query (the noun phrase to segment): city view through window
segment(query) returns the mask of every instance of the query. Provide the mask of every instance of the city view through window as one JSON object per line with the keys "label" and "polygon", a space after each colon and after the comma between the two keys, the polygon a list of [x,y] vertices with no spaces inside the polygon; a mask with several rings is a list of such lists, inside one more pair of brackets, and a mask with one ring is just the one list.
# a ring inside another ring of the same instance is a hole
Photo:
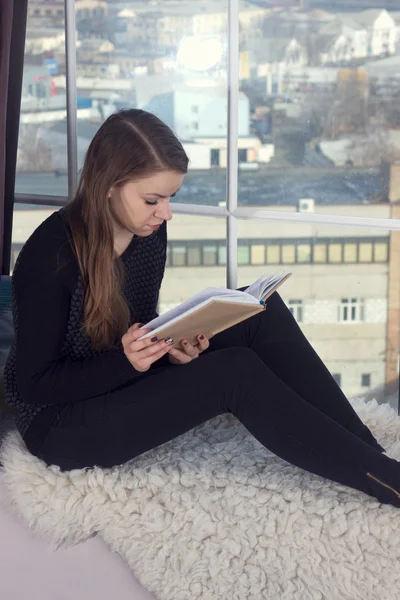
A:
{"label": "city view through window", "polygon": [[[108,115],[121,108],[136,107],[155,113],[177,133],[190,159],[190,168],[180,192],[170,201],[180,206],[169,226],[167,267],[159,302],[160,313],[205,287],[226,285],[228,245],[225,213],[216,216],[217,209],[227,208],[227,182],[229,170],[237,167],[237,209],[232,212],[237,226],[237,287],[248,285],[261,275],[286,270],[294,274],[280,291],[297,322],[346,394],[398,405],[400,314],[400,107],[400,7],[395,0],[357,0],[286,2],[259,0],[239,2],[238,48],[228,51],[234,24],[228,20],[228,0],[153,0],[149,1],[75,0],[75,41],[72,58],[76,80],[77,167],[81,168],[90,140]],[[64,1],[29,0],[16,181],[17,202],[14,213],[12,265],[29,234],[57,208],[42,205],[48,195],[66,201],[68,192],[66,37]],[[239,84],[234,162],[230,162],[229,71],[232,60],[237,62]],[[33,194],[38,205],[27,204]],[[189,215],[181,207],[193,206]]]}

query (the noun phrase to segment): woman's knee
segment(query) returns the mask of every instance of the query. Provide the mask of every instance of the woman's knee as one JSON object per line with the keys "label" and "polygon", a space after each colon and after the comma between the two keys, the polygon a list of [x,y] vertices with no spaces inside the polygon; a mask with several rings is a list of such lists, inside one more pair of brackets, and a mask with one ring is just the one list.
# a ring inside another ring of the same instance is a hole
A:
{"label": "woman's knee", "polygon": [[207,356],[214,365],[217,371],[220,376],[225,375],[229,378],[234,379],[252,374],[254,375],[254,371],[259,371],[266,368],[261,359],[255,351],[245,346],[237,346],[214,351]]}

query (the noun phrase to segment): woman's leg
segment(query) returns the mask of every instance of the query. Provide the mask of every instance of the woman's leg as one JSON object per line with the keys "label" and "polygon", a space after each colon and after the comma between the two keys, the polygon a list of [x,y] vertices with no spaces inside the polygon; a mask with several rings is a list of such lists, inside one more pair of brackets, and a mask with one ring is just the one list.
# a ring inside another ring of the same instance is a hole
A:
{"label": "woman's leg", "polygon": [[245,346],[254,350],[265,364],[284,382],[302,398],[320,410],[374,448],[382,452],[384,448],[379,444],[370,431],[362,422],[329,372],[302,332],[295,319],[278,294],[274,293],[268,300],[266,310],[258,315],[239,324],[223,332],[212,338],[209,352],[223,348],[235,346]]}
{"label": "woman's leg", "polygon": [[[377,497],[382,502],[400,505],[400,464],[386,457],[299,396],[267,367],[254,351],[244,347],[226,349],[206,354],[186,365],[168,367],[155,370],[152,375],[104,396],[80,402],[63,409],[40,446],[34,453],[47,462],[59,464],[63,470],[96,465],[107,467],[122,463],[183,433],[221,413],[232,412],[263,445],[287,461],[304,469]],[[369,472],[382,483],[370,478]]]}

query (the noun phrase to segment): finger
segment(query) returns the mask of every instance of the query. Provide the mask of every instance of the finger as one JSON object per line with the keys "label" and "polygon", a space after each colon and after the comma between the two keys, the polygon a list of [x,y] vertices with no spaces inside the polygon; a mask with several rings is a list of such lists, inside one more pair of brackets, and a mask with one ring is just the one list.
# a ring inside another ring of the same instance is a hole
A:
{"label": "finger", "polygon": [[140,340],[141,337],[152,331],[151,329],[143,329],[141,330],[137,330],[130,332],[128,331],[126,335],[124,336],[123,341],[124,346],[131,352],[134,351],[138,351],[145,347],[159,340],[157,336],[150,336],[142,340]]}
{"label": "finger", "polygon": [[201,352],[205,351],[209,346],[209,339],[203,334],[199,334],[196,339],[197,339],[198,343],[198,347],[200,351]]}
{"label": "finger", "polygon": [[177,349],[172,347],[169,352],[170,356],[172,356],[177,359],[180,363],[187,363],[191,362],[192,358],[186,353],[182,350]]}
{"label": "finger", "polygon": [[149,355],[145,356],[141,356],[142,353],[143,352],[139,353],[139,357],[141,355],[140,361],[143,365],[147,366],[152,364],[161,358],[172,350],[172,344],[167,344],[163,343],[165,344],[157,351]]}
{"label": "finger", "polygon": [[135,323],[128,329],[127,333],[130,333],[137,330],[145,324],[142,323]]}
{"label": "finger", "polygon": [[184,352],[193,359],[198,357],[199,356],[199,352],[197,348],[193,345],[186,339],[181,340],[181,346]]}
{"label": "finger", "polygon": [[[166,350],[167,351],[170,349],[174,342],[169,338],[158,341],[152,342],[149,340],[144,340],[140,342],[132,342],[128,351],[133,354],[137,354],[140,355],[139,358],[146,358],[152,356],[160,351]],[[146,344],[143,346],[138,348],[141,344]]]}

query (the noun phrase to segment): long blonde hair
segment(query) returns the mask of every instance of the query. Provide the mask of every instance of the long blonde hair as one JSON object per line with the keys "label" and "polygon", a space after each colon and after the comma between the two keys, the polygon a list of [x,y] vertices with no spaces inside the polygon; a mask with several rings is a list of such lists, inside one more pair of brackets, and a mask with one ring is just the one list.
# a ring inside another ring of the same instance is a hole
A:
{"label": "long blonde hair", "polygon": [[112,347],[122,336],[129,326],[129,309],[122,293],[124,275],[123,262],[115,257],[114,244],[114,216],[108,198],[111,187],[118,187],[129,181],[161,171],[172,170],[181,173],[187,173],[188,158],[179,140],[168,126],[153,114],[137,109],[129,109],[112,114],[103,124],[94,137],[87,151],[76,195],[66,208],[66,212],[71,230],[73,243],[84,287],[84,329],[96,348]]}

